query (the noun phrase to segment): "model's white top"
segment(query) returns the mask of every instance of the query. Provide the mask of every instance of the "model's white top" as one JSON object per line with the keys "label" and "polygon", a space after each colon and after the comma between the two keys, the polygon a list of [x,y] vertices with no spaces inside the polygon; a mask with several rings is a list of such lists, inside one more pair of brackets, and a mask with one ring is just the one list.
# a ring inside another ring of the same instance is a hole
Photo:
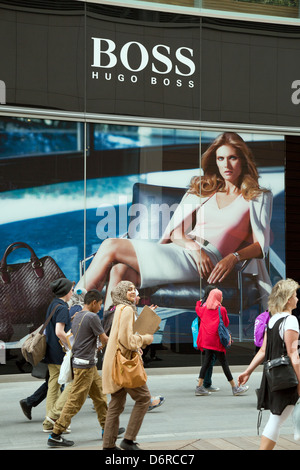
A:
{"label": "model's white top", "polygon": [[197,217],[195,227],[188,235],[200,243],[202,239],[206,240],[216,247],[223,257],[241,248],[246,241],[248,244],[253,243],[250,221],[250,210],[249,201],[246,201],[241,194],[232,202],[223,208],[219,208],[215,193],[204,205],[202,209],[197,211]]}
{"label": "model's white top", "polygon": [[[263,192],[257,197],[249,201],[250,217],[250,222],[253,241],[259,243],[264,257],[268,254],[270,239],[270,224],[272,213],[272,207],[273,197],[271,191]],[[179,204],[165,230],[159,243],[169,243],[172,231],[183,223],[185,233],[189,233],[192,228],[192,217],[194,212],[205,205],[210,198],[201,198],[195,194],[186,193]],[[252,259],[246,268],[244,272],[250,273],[258,275],[260,289],[263,308],[267,308],[267,300],[272,288],[270,278],[263,259]]]}

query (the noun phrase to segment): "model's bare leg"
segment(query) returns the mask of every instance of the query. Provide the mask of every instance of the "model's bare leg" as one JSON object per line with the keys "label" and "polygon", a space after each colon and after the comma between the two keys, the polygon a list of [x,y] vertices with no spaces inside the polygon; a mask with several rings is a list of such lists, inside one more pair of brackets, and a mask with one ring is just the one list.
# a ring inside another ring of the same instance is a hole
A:
{"label": "model's bare leg", "polygon": [[106,296],[104,306],[104,310],[108,309],[112,304],[111,291],[120,281],[125,280],[131,281],[134,285],[138,287],[140,283],[140,277],[139,273],[130,267],[126,265],[120,263],[113,266],[110,272],[110,276],[109,281],[107,288]]}
{"label": "model's bare leg", "polygon": [[103,242],[85,273],[78,283],[76,288],[83,287],[88,290],[97,288],[100,292],[101,291],[113,265],[117,263],[121,263],[130,267],[139,274],[139,269],[138,262],[135,251],[130,241],[126,239],[118,239],[110,238],[112,239],[107,239]]}

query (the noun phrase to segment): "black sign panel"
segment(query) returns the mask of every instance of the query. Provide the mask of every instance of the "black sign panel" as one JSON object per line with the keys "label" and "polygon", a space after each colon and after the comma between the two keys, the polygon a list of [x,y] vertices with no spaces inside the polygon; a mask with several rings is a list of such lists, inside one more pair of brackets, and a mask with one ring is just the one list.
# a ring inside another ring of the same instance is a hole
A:
{"label": "black sign panel", "polygon": [[83,2],[71,1],[14,1],[0,2],[0,78],[6,85],[6,104],[30,107],[47,108],[71,111],[84,111],[84,28],[85,8]]}
{"label": "black sign panel", "polygon": [[194,16],[72,1],[14,1],[0,3],[0,107],[4,104],[78,112],[125,115],[158,118],[288,126],[299,126],[300,104],[300,32],[295,26],[206,18]]}
{"label": "black sign panel", "polygon": [[300,33],[298,27],[293,26],[211,19],[205,18],[202,23],[202,37],[201,116],[202,120],[222,122],[237,122],[241,123],[286,126],[299,126],[300,110]]}

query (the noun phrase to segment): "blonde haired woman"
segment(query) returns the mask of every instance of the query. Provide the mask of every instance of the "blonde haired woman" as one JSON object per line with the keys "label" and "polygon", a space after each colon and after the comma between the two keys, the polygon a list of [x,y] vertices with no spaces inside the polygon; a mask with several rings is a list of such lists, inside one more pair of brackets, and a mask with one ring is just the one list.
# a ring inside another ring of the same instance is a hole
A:
{"label": "blonde haired woman", "polygon": [[269,298],[268,308],[271,316],[265,335],[264,341],[262,346],[246,370],[238,377],[238,383],[243,385],[247,382],[250,376],[257,366],[267,359],[273,359],[280,356],[283,352],[281,344],[283,340],[285,346],[286,352],[290,359],[298,379],[298,386],[287,389],[271,392],[269,389],[266,377],[264,373],[263,374],[260,388],[258,392],[258,409],[269,409],[271,414],[262,434],[260,450],[271,450],[275,447],[279,434],[280,427],[283,423],[291,414],[300,394],[300,370],[298,349],[299,329],[298,321],[296,317],[292,315],[292,311],[296,308],[297,302],[297,290],[299,287],[298,283],[291,279],[279,281],[273,288]]}
{"label": "blonde haired woman", "polygon": [[259,187],[257,170],[249,148],[238,134],[226,132],[220,135],[205,152],[202,159],[203,177],[194,177],[188,190],[175,211],[158,244],[142,239],[105,239],[84,276],[79,282],[78,287],[102,289],[109,275],[108,295],[105,306],[111,305],[109,293],[120,280],[127,279],[136,284],[139,288],[155,286],[168,283],[193,282],[200,277],[211,284],[221,282],[232,272],[239,261],[251,260],[245,271],[257,275],[263,303],[271,291],[271,282],[263,259],[268,252],[270,236],[270,224],[272,209],[272,193]]}

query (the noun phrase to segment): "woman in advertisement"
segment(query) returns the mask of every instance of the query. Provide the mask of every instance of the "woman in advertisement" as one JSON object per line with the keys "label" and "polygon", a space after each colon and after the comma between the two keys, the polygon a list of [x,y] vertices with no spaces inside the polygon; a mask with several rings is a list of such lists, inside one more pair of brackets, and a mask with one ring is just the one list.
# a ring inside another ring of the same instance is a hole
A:
{"label": "woman in advertisement", "polygon": [[261,300],[266,302],[271,289],[271,282],[263,259],[268,252],[270,236],[270,225],[272,210],[272,193],[260,187],[258,181],[259,176],[250,150],[244,141],[237,133],[225,132],[217,137],[203,155],[201,165],[203,176],[193,178],[187,191],[168,224],[159,243],[141,239],[106,239],[101,245],[86,273],[78,283],[78,287],[102,289],[109,274],[109,280],[106,304],[110,303],[110,291],[122,279],[129,280],[141,288],[155,286],[161,284],[194,281],[201,276],[204,281],[212,284],[221,283],[235,268],[237,264],[245,260],[251,260],[245,271],[258,275]]}

